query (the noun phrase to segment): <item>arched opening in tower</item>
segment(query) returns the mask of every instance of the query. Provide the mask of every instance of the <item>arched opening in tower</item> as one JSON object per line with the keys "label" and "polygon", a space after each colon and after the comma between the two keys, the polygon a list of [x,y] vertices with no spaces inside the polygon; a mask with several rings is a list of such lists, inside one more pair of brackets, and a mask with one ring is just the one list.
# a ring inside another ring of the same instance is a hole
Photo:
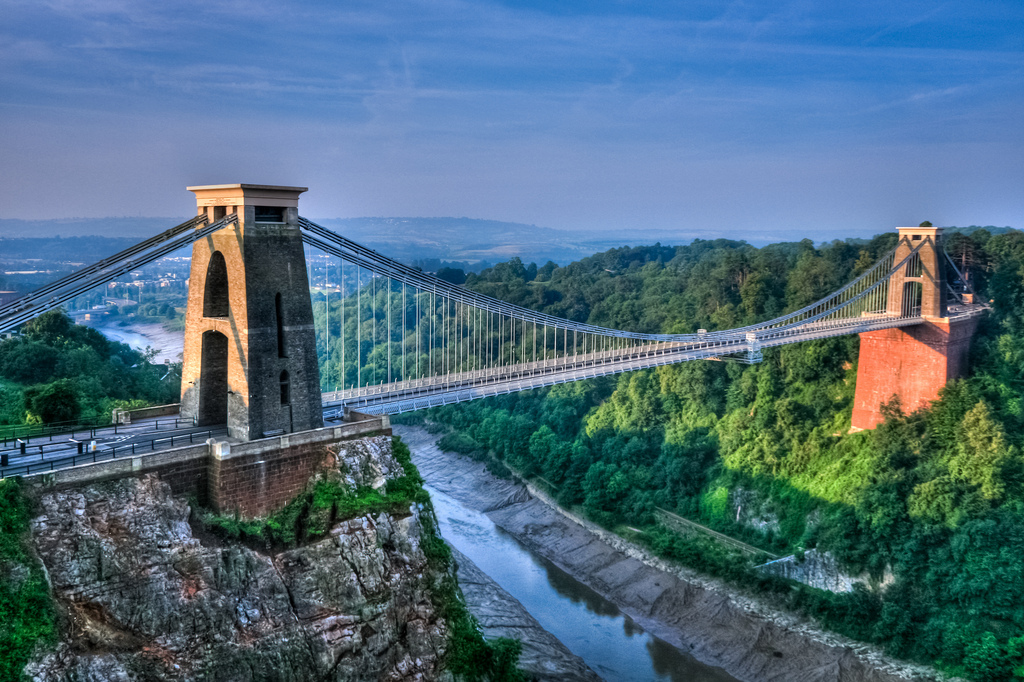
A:
{"label": "arched opening in tower", "polygon": [[209,261],[204,290],[204,304],[203,313],[204,317],[227,317],[229,313],[228,276],[225,260],[221,252],[215,250]]}
{"label": "arched opening in tower", "polygon": [[202,361],[200,375],[198,421],[198,425],[226,424],[228,415],[228,338],[222,333],[210,330],[202,334]]}
{"label": "arched opening in tower", "polygon": [[277,292],[275,299],[275,312],[278,350],[278,358],[286,358],[286,348],[284,334],[283,307],[282,306],[282,295]]}
{"label": "arched opening in tower", "polygon": [[919,317],[921,313],[923,293],[923,286],[921,282],[905,282],[903,289],[901,317]]}

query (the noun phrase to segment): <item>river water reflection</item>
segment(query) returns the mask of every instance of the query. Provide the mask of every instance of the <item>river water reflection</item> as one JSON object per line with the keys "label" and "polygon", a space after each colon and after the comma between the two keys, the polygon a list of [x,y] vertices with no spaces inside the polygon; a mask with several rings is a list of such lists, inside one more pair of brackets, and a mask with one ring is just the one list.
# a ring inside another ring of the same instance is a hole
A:
{"label": "river water reflection", "polygon": [[428,485],[444,538],[469,558],[504,589],[518,599],[534,618],[600,675],[610,681],[736,682],[733,678],[719,669],[706,666],[669,644],[646,632],[613,604],[542,557],[534,554],[513,537],[498,527],[485,515],[464,506],[456,500]]}
{"label": "river water reflection", "polygon": [[105,326],[94,327],[103,334],[108,340],[126,344],[135,350],[144,352],[147,347],[152,345],[152,341],[147,337],[138,333],[129,327],[122,328]]}

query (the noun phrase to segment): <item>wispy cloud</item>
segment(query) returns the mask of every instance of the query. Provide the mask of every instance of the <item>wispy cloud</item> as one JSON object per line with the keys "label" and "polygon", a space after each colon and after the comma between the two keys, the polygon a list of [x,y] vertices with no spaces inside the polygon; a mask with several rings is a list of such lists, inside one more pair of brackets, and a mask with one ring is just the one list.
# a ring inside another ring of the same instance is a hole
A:
{"label": "wispy cloud", "polygon": [[[725,4],[580,2],[573,6],[475,0],[406,0],[346,3],[281,1],[140,3],[123,0],[0,0],[5,36],[0,36],[0,153],[17,172],[0,184],[0,216],[57,210],[39,198],[34,182],[60,177],[69,200],[92,201],[111,185],[224,181],[187,174],[303,175],[275,180],[353,188],[322,204],[323,215],[357,212],[474,214],[561,226],[617,226],[642,204],[644,215],[668,225],[674,215],[742,221],[742,215],[792,214],[796,196],[806,225],[842,204],[853,221],[887,215],[876,207],[853,208],[855,200],[889,205],[901,196],[928,196],[924,188],[900,195],[863,178],[883,167],[890,182],[909,188],[917,159],[943,151],[976,159],[995,149],[1003,155],[963,186],[1024,176],[1004,159],[1024,152],[1017,112],[1024,103],[1024,10],[1017,0],[936,4],[925,0],[843,6],[802,0],[739,2]],[[977,198],[963,197],[963,210],[992,211],[992,194],[979,191]],[[944,201],[959,172],[953,163],[933,196]],[[1024,216],[1021,198],[1007,198],[998,210]],[[892,157],[899,146],[907,161]]]}

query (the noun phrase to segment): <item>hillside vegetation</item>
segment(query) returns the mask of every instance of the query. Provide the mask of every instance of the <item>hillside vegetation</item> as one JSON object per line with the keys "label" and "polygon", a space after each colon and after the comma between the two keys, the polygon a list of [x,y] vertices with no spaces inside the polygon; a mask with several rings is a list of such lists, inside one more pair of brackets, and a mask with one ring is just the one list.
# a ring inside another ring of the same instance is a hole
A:
{"label": "hillside vegetation", "polygon": [[[859,337],[850,336],[769,349],[760,365],[694,362],[441,408],[428,416],[454,429],[443,444],[466,453],[492,453],[523,474],[543,478],[565,506],[577,506],[601,524],[636,526],[654,549],[696,567],[780,595],[837,631],[882,645],[896,656],[929,661],[976,680],[1010,680],[1024,674],[1024,232],[993,235],[982,230],[949,238],[946,249],[969,270],[973,285],[994,304],[974,340],[970,378],[951,382],[931,409],[905,414],[897,403],[888,405],[886,422],[873,431],[849,434]],[[526,267],[516,259],[467,278],[466,286],[501,299],[580,321],[643,332],[688,332],[744,325],[801,307],[847,282],[895,244],[894,233],[860,244],[835,242],[818,249],[809,241],[756,248],[729,240],[697,241],[687,246],[616,249],[564,267]],[[877,588],[836,596],[763,578],[714,547],[674,535],[656,523],[659,506],[779,553],[814,548],[834,554],[849,573],[870,575]]]}
{"label": "hillside vegetation", "polygon": [[60,309],[45,313],[24,325],[20,336],[0,341],[0,433],[4,432],[3,425],[73,421],[88,423],[110,419],[112,408],[177,402],[180,392],[180,372],[168,372],[167,366],[150,364],[148,357],[124,344],[109,341],[100,332],[88,327],[76,325]]}

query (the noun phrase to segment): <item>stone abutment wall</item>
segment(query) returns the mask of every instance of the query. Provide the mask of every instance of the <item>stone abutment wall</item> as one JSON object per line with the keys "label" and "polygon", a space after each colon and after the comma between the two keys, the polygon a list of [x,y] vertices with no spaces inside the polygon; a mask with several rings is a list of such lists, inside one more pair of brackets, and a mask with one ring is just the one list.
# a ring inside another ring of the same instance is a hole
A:
{"label": "stone abutment wall", "polygon": [[67,489],[101,481],[135,477],[152,474],[169,485],[175,496],[194,496],[199,503],[221,513],[236,513],[243,517],[251,518],[270,515],[300,493],[317,469],[338,457],[344,443],[374,435],[392,435],[388,418],[359,415],[359,421],[247,442],[212,439],[206,443],[27,476],[24,482],[38,492]]}
{"label": "stone abutment wall", "polygon": [[930,402],[938,399],[940,390],[951,379],[963,376],[966,371],[971,338],[980,318],[975,317],[953,322],[946,320],[930,320],[918,325],[860,333],[860,346],[856,390],[852,424],[854,430],[871,429],[884,420],[880,407],[898,396],[903,411],[907,413],[930,406]]}

